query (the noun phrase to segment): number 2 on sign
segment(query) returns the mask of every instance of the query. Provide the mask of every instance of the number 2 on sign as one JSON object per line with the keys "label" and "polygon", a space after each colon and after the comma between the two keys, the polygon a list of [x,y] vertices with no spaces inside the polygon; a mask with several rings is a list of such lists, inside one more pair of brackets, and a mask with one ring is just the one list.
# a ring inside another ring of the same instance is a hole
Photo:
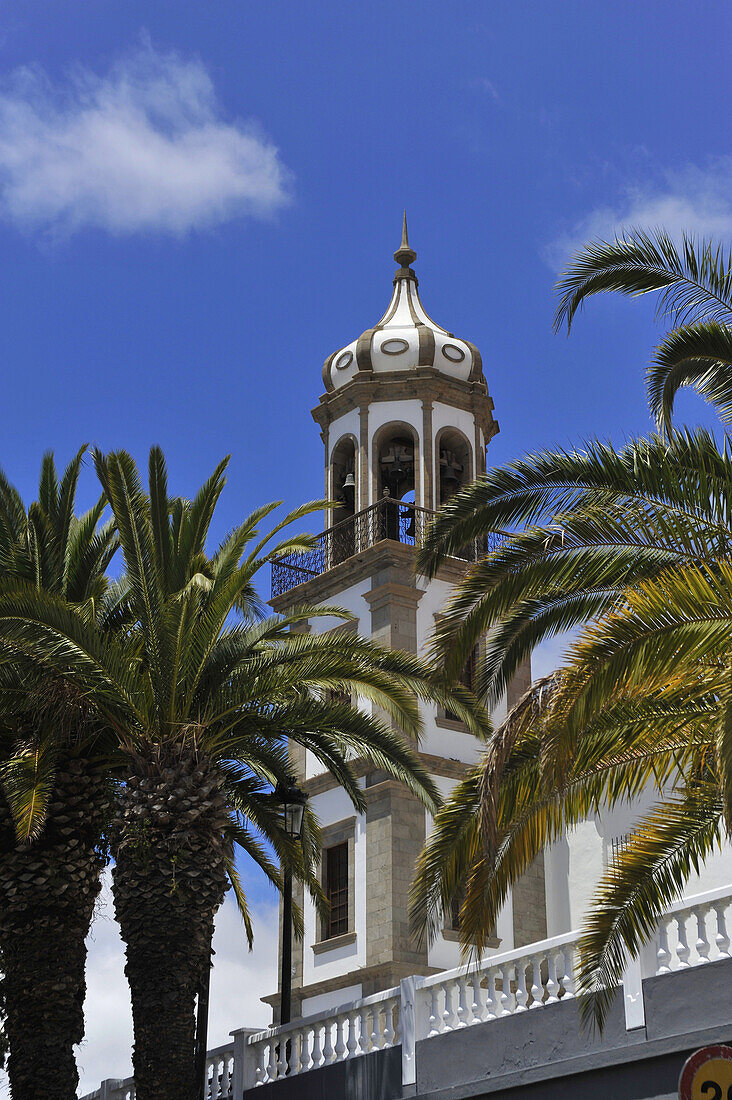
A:
{"label": "number 2 on sign", "polygon": [[[706,1100],[723,1100],[723,1094],[722,1087],[716,1082],[709,1080],[701,1084],[701,1092]],[[726,1100],[732,1100],[732,1083],[727,1090]]]}

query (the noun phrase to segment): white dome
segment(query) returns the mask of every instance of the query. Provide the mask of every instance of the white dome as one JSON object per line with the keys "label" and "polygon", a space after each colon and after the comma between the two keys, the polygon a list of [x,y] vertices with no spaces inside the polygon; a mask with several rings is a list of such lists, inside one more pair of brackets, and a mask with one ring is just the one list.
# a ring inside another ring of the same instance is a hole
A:
{"label": "white dome", "polygon": [[394,260],[401,265],[394,278],[394,291],[386,312],[378,323],[349,344],[335,351],[324,363],[323,380],[327,391],[340,389],[360,372],[366,371],[378,373],[407,371],[419,367],[432,367],[447,376],[465,381],[483,381],[481,356],[474,344],[458,338],[434,322],[426,313],[419,298],[417,277],[409,265],[416,259],[416,253],[409,246],[405,214],[401,246],[394,254]]}

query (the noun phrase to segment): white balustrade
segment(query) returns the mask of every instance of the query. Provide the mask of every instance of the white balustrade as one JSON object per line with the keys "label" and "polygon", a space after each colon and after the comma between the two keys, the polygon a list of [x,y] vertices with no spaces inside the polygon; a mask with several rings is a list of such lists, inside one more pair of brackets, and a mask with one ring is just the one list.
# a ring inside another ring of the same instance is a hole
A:
{"label": "white balustrade", "polygon": [[206,1100],[230,1100],[232,1088],[232,1084],[234,1053],[234,1045],[231,1043],[208,1051],[206,1057],[206,1079],[207,1083]]}
{"label": "white balustrade", "polygon": [[[207,1052],[206,1061],[206,1078],[207,1084],[205,1096],[206,1100],[232,1100],[232,1083],[234,1068],[234,1044],[230,1043]],[[135,1100],[136,1096],[135,1084],[132,1078],[122,1080],[111,1079],[103,1081],[99,1089],[85,1096],[82,1100]]]}
{"label": "white balustrade", "polygon": [[[573,932],[511,951],[487,956],[479,964],[467,965],[426,977],[414,976],[404,979],[399,987],[278,1027],[255,1033],[244,1029],[233,1034],[235,1043],[207,1052],[207,1100],[238,1100],[247,1089],[398,1045],[402,1046],[402,1075],[405,1083],[415,1082],[415,1043],[429,1037],[572,1000],[576,996],[575,967],[579,934]],[[730,958],[732,923],[732,885],[682,900],[671,907],[661,921],[649,951],[629,965],[623,980],[627,1028],[644,1026],[643,979]],[[133,1080],[107,1081],[83,1100],[136,1100]]]}
{"label": "white balustrade", "polygon": [[426,1022],[416,1037],[420,1039],[540,1007],[574,997],[573,971],[578,933],[572,933],[510,952],[488,956],[478,965],[469,965],[428,977],[415,979],[418,1004],[417,1018]]}
{"label": "white balustrade", "polygon": [[730,957],[730,929],[732,925],[732,890],[728,885],[719,889],[692,896],[675,903],[662,919],[655,937],[655,968],[652,972],[657,975],[665,974]]}
{"label": "white balustrade", "polygon": [[347,1060],[373,1051],[395,1046],[399,1041],[399,989],[395,988],[335,1009],[253,1035],[246,1040],[249,1056],[249,1070],[243,1082],[245,1088],[267,1083],[326,1065]]}

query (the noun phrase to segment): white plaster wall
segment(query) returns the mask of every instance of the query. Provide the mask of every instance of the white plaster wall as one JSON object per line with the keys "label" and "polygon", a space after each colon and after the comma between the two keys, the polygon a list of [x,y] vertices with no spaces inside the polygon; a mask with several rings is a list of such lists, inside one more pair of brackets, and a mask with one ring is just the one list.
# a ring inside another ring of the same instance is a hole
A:
{"label": "white plaster wall", "polygon": [[328,460],[330,460],[334,449],[343,436],[348,435],[354,436],[358,442],[360,431],[360,422],[358,409],[352,409],[331,423],[329,427],[329,432],[328,439],[329,445]]}
{"label": "white plaster wall", "polygon": [[[481,745],[472,735],[439,727],[436,723],[438,708],[433,704],[422,704],[424,731],[421,747],[423,752],[469,763],[474,762],[481,754]],[[428,581],[423,577],[418,577],[418,588],[425,590],[417,609],[417,633],[418,655],[426,657],[436,623],[436,618],[443,610],[453,590],[453,586],[447,582],[439,579]],[[500,722],[505,716],[505,699],[492,714],[494,723]]]}
{"label": "white plaster wall", "polygon": [[594,818],[581,823],[545,851],[545,875],[547,906],[547,934],[551,937],[580,927],[597,882],[604,868],[603,841]]}
{"label": "white plaster wall", "polygon": [[314,1015],[329,1011],[360,999],[362,995],[362,984],[355,984],[330,992],[303,999],[301,1012],[302,1016]]}
{"label": "white plaster wall", "polygon": [[[335,605],[346,610],[356,616],[358,632],[364,636],[370,636],[370,608],[363,597],[370,591],[372,582],[371,578],[367,578],[337,593],[332,599],[322,602],[321,605]],[[342,624],[345,620],[331,616],[322,616],[310,619],[310,625],[312,633],[317,634],[324,633]]]}
{"label": "white plaster wall", "polygon": [[[639,819],[651,810],[658,799],[656,790],[649,786],[639,797],[630,802],[603,809],[598,816],[599,827],[603,836],[605,862],[612,857],[612,837],[621,837],[631,832]],[[687,897],[723,886],[732,885],[732,845],[725,839],[719,848],[708,857],[698,874],[692,874],[683,889],[683,896]]]}
{"label": "white plaster wall", "polygon": [[[315,955],[311,945],[318,941],[317,913],[312,899],[306,894],[304,905],[303,976],[304,985],[331,979],[364,966],[366,958],[366,826],[365,815],[356,815],[354,849],[354,929],[356,933],[356,942]],[[349,798],[340,787],[311,797],[311,806],[322,824],[332,824],[354,816],[354,810]],[[344,1003],[348,998],[343,991],[334,1004]],[[359,785],[364,786],[361,778]]]}
{"label": "white plaster wall", "polygon": [[418,652],[419,656],[425,656],[436,625],[436,616],[443,613],[446,604],[454,589],[452,585],[447,582],[437,578],[429,581],[423,576],[417,576],[417,582],[418,588],[424,591],[417,608],[417,636]]}
{"label": "white plaster wall", "polygon": [[[332,602],[357,616],[357,627],[360,633],[367,637],[370,635],[370,609],[364,598],[364,594],[371,590],[371,579],[366,579],[338,593]],[[311,618],[310,624],[313,634],[324,633],[342,624],[344,620],[331,616]],[[326,770],[316,756],[308,750],[305,759],[305,777],[309,778],[321,774]],[[355,704],[368,713],[370,713],[371,704],[363,700],[357,700]]]}
{"label": "white plaster wall", "polygon": [[[597,816],[582,823],[549,848],[545,854],[547,901],[547,933],[551,936],[582,928],[600,878],[612,856],[612,839],[624,837],[633,830],[635,822],[649,810],[657,799],[655,791],[648,787],[637,799],[602,810]],[[732,885],[732,845],[724,840],[720,847],[705,862],[699,874],[693,874],[683,888],[682,896],[687,897],[723,886]]]}

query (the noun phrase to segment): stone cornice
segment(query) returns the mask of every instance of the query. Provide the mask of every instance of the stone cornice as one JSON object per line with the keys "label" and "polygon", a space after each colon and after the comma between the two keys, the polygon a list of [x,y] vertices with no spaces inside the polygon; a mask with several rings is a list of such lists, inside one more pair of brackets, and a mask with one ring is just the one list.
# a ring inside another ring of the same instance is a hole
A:
{"label": "stone cornice", "polygon": [[354,378],[339,390],[321,396],[319,405],[312,410],[313,419],[323,428],[350,411],[373,403],[412,399],[442,403],[474,414],[484,433],[487,443],[499,430],[498,422],[492,416],[494,404],[484,381],[466,381],[445,376],[434,367],[418,367],[408,371],[396,371],[375,376],[372,372],[358,372]]}
{"label": "stone cornice", "polygon": [[[427,976],[439,973],[441,968],[437,967],[421,966],[415,963],[399,963],[393,962],[364,967],[360,967],[342,975],[305,986],[293,984],[292,992],[293,998],[309,997],[332,992],[350,985],[363,984],[369,981],[379,983],[379,979],[387,980],[396,976],[396,980],[416,974]],[[279,1005],[279,993],[260,998],[262,1002],[274,1008]]]}
{"label": "stone cornice", "polygon": [[[271,599],[270,604],[276,612],[284,614],[293,607],[308,604],[317,604],[373,575],[377,571],[392,565],[408,569],[417,582],[417,576],[414,571],[416,547],[391,540],[384,539],[334,566],[323,573],[306,581]],[[454,585],[462,579],[470,566],[468,562],[451,557],[440,565],[436,578]]]}
{"label": "stone cornice", "polygon": [[[462,761],[421,752],[417,749],[420,759],[430,773],[441,777],[459,780],[465,777],[471,765]],[[312,797],[326,792],[341,786],[336,778],[329,772],[324,772],[307,779],[299,778],[298,782],[301,788]],[[392,784],[395,789],[405,792],[406,788],[395,779],[386,778],[365,788],[364,792],[367,797],[378,789],[383,789],[385,784]],[[351,767],[356,777],[361,778],[372,772],[374,768],[371,762],[361,759],[352,762]]]}

